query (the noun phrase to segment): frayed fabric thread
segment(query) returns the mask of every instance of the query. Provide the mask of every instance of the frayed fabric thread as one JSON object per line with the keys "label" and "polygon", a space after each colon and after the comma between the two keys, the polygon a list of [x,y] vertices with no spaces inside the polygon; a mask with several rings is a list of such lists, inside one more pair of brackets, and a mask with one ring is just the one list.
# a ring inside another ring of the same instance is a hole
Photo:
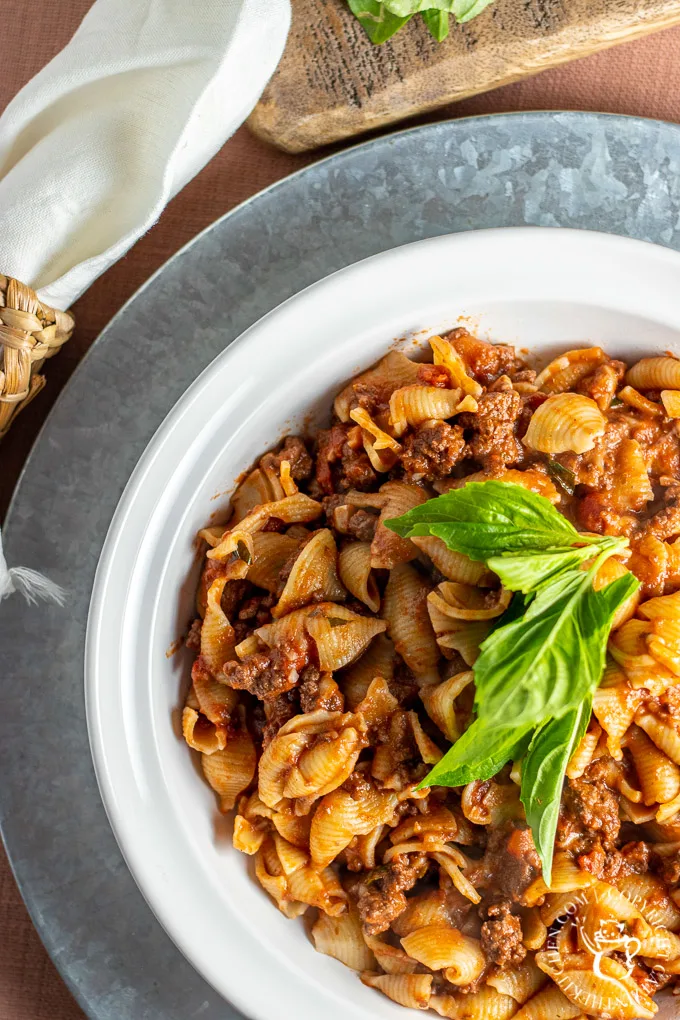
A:
{"label": "frayed fabric thread", "polygon": [[22,594],[29,605],[37,605],[39,601],[53,602],[61,606],[65,605],[66,593],[64,589],[37,571],[23,567],[8,568],[3,552],[2,534],[0,530],[0,601],[16,592]]}

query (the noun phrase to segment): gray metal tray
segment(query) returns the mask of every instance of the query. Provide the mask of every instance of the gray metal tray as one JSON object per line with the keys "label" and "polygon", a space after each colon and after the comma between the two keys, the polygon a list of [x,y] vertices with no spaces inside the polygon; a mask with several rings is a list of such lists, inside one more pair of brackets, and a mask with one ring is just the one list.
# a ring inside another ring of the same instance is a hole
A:
{"label": "gray metal tray", "polygon": [[[331,272],[384,249],[429,236],[475,228],[530,224],[587,228],[646,239],[680,249],[680,126],[622,117],[573,113],[532,113],[469,119],[430,125],[372,141],[329,158],[268,189],[214,224],[171,260],[132,299],[103,332],[60,397],[34,447],[14,497],[6,528],[7,559],[43,570],[69,590],[68,607],[30,609],[16,596],[0,607],[0,668],[3,696],[0,718],[0,795],[3,834],[21,890],[47,948],[82,1007],[96,1020],[172,1020],[234,1018],[238,1016],[189,966],[155,920],[126,867],[106,819],[94,777],[85,724],[82,665],[88,603],[97,560],[112,514],[132,468],[160,422],[195,376],[244,329],[290,295]],[[451,272],[451,303],[455,309],[455,265]]]}

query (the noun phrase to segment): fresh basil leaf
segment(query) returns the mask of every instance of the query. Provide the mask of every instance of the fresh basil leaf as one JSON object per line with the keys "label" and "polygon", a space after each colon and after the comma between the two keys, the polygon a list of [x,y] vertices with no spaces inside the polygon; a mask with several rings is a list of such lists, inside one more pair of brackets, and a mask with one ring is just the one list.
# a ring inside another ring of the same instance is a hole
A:
{"label": "fresh basil leaf", "polygon": [[450,16],[447,11],[430,10],[422,12],[422,17],[430,33],[438,42],[442,42],[449,34],[449,26]]}
{"label": "fresh basil leaf", "polygon": [[383,0],[386,7],[390,12],[396,15],[403,16],[430,11],[440,11],[448,13],[453,11],[455,0]]}
{"label": "fresh basil leaf", "polygon": [[595,591],[592,585],[593,576],[602,559],[610,554],[606,550],[588,571],[568,571],[542,586],[521,617],[492,631],[481,645],[481,653],[474,665],[476,692],[475,705],[479,720],[491,728],[505,724],[510,718],[517,727],[541,725],[547,718],[556,717],[577,706],[596,688],[603,672],[607,640],[615,610],[640,586],[632,574],[624,575],[600,591]]}
{"label": "fresh basil leaf", "polygon": [[494,1],[492,0],[454,0],[452,7],[452,12],[459,23],[464,23],[471,20],[479,15],[488,6]]}
{"label": "fresh basil leaf", "polygon": [[413,11],[401,16],[390,11],[385,3],[375,0],[347,0],[348,5],[363,26],[371,41],[376,44],[381,44],[393,36],[411,18]]}
{"label": "fresh basil leaf", "polygon": [[463,553],[473,559],[486,561],[492,555],[524,550],[569,549],[576,542],[591,543],[599,538],[580,535],[567,519],[560,514],[546,498],[514,483],[491,480],[484,482],[472,482],[460,489],[452,490],[412,509],[400,517],[385,521],[386,526],[402,537],[433,535],[442,539],[450,549]]}
{"label": "fresh basil leaf", "polygon": [[526,755],[522,762],[521,797],[536,848],[542,863],[544,881],[549,886],[551,882],[552,860],[564,778],[569,761],[586,731],[591,715],[592,697],[588,697],[577,706],[559,718],[550,720],[536,730]]}
{"label": "fresh basil leaf", "polygon": [[493,0],[384,0],[385,6],[394,14],[401,16],[412,15],[416,13],[422,13],[434,10],[452,14],[458,22],[468,21],[480,14]]}
{"label": "fresh basil leaf", "polygon": [[552,459],[548,459],[547,466],[547,470],[549,475],[554,482],[559,485],[562,490],[569,495],[573,495],[576,487],[576,477],[573,471],[565,467],[557,461]]}
{"label": "fresh basil leaf", "polygon": [[[498,575],[504,587],[515,592],[530,593],[538,590],[544,585],[555,579],[565,571],[577,569],[594,555],[593,544],[564,550],[550,550],[543,552],[530,551],[489,557],[486,561],[487,566]],[[597,552],[611,549],[613,553],[619,551],[626,545],[622,540],[613,538],[601,538],[597,544]]]}
{"label": "fresh basil leaf", "polygon": [[530,740],[531,726],[520,730],[513,724],[490,729],[476,720],[471,725],[451,747],[420,784],[419,788],[434,785],[450,787],[462,786],[475,780],[486,780],[497,774],[506,763],[522,756]]}

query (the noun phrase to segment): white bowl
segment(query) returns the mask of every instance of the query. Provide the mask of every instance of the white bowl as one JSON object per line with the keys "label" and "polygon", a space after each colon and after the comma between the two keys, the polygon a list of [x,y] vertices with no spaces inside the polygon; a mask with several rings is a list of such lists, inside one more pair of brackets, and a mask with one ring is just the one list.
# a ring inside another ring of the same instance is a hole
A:
{"label": "white bowl", "polygon": [[222,506],[233,480],[284,433],[328,416],[332,397],[349,377],[374,362],[398,339],[409,352],[429,334],[455,326],[461,319],[484,337],[515,344],[544,358],[560,349],[597,343],[627,360],[668,349],[680,353],[680,254],[647,243],[587,232],[554,229],[522,228],[450,235],[398,248],[343,270],[294,297],[252,327],[209,366],[173,409],[147,448],[129,482],[110,527],[95,580],[86,644],[86,693],[89,731],[101,793],[126,861],[155,914],[196,969],[231,1002],[255,1020],[340,1020],[406,1016],[404,1010],[360,983],[358,976],[332,959],[316,953],[301,923],[286,920],[251,876],[251,861],[231,848],[230,820],[219,817],[215,802],[179,732],[179,707],[188,682],[188,655],[166,655],[191,618],[198,567],[194,534]]}

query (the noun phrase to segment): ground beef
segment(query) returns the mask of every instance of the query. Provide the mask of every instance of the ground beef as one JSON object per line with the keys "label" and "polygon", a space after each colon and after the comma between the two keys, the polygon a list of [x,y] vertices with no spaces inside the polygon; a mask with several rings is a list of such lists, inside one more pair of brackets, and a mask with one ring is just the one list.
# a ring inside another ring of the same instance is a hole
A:
{"label": "ground beef", "polygon": [[519,901],[528,887],[541,874],[541,864],[529,828],[510,823],[504,827],[495,829],[490,834],[483,862],[484,871],[491,876],[491,883],[509,900]]}
{"label": "ground beef", "polygon": [[355,890],[358,911],[362,919],[365,932],[370,935],[377,935],[387,930],[396,917],[402,913],[407,904],[404,892],[413,888],[417,881],[423,878],[428,869],[428,857],[421,853],[396,855],[389,863],[372,871],[366,879],[357,883]]}
{"label": "ground beef", "polygon": [[245,657],[241,662],[233,661],[227,662],[223,668],[224,680],[228,686],[238,690],[244,690],[265,701],[274,698],[296,686],[299,678],[299,671],[304,664],[305,658],[286,649],[273,648],[265,652],[255,652]]}
{"label": "ground beef", "polygon": [[340,490],[356,489],[365,491],[376,486],[378,478],[363,447],[355,450],[348,440],[348,436],[353,426],[342,424],[335,424],[330,429],[321,431],[318,438],[315,471],[315,478],[322,491],[329,495]]}
{"label": "ground beef", "polygon": [[378,521],[378,517],[363,509],[357,509],[350,518],[348,524],[348,534],[360,541],[369,542],[373,540]]}
{"label": "ground beef", "polygon": [[264,702],[264,713],[266,721],[262,731],[263,749],[267,747],[283,725],[298,713],[297,689],[291,689]]}
{"label": "ground beef", "polygon": [[676,850],[671,856],[660,858],[660,872],[661,876],[666,883],[671,886],[677,886],[680,882],[680,850]]}
{"label": "ground beef", "polygon": [[607,780],[611,778],[609,767],[610,758],[605,757],[597,759],[590,764],[580,779],[568,779],[564,788],[562,809],[558,829],[558,841],[566,849],[572,849],[576,852],[589,853],[597,843],[601,842],[606,848],[612,848],[619,834],[620,826],[618,794],[608,785]]}
{"label": "ground beef", "polygon": [[305,667],[300,674],[299,687],[300,705],[303,712],[311,712],[321,709],[328,711],[342,711],[344,704],[342,695],[337,685],[333,680],[330,674],[324,674],[315,666],[311,664]]}
{"label": "ground beef", "polygon": [[302,439],[296,436],[290,436],[285,439],[282,448],[277,455],[277,459],[280,463],[285,460],[289,462],[292,479],[296,481],[306,480],[311,476],[313,468],[313,462]]}
{"label": "ground beef", "polygon": [[230,580],[225,584],[222,595],[221,602],[221,609],[230,621],[237,616],[237,610],[248,592],[253,590],[249,582],[244,579]]}
{"label": "ground beef", "polygon": [[511,912],[511,904],[507,899],[489,906],[487,912],[488,920],[483,923],[481,929],[481,948],[488,961],[502,969],[509,966],[515,967],[522,963],[526,955],[526,949],[523,944],[523,936],[520,918]]}
{"label": "ground beef", "polygon": [[351,406],[359,406],[365,409],[370,415],[374,416],[387,408],[388,404],[384,387],[378,386],[372,383],[364,381],[356,381],[353,385],[353,389],[355,398]]}
{"label": "ground beef", "polygon": [[348,777],[342,785],[342,789],[349,793],[354,800],[359,800],[366,796],[372,789],[372,785],[362,772],[356,770]]}
{"label": "ground beef", "polygon": [[238,620],[242,622],[249,622],[255,627],[263,626],[271,621],[271,609],[276,602],[275,596],[268,593],[266,594],[253,596],[245,600],[242,604],[238,612]]}
{"label": "ground beef", "polygon": [[516,391],[485,393],[478,400],[478,412],[461,414],[459,418],[460,425],[474,432],[468,446],[472,457],[480,463],[484,469],[490,471],[501,470],[507,466],[519,463],[523,456],[522,446],[517,437],[517,424],[522,412],[522,399]]}
{"label": "ground beef", "polygon": [[450,475],[454,467],[462,458],[466,447],[463,431],[458,425],[452,426],[443,421],[423,423],[413,432],[406,436],[403,447],[402,465],[410,481],[431,480]]}
{"label": "ground beef", "polygon": [[185,646],[190,649],[196,650],[200,649],[201,640],[202,620],[199,617],[192,622],[185,640]]}
{"label": "ground beef", "polygon": [[433,364],[421,364],[418,368],[418,383],[429,386],[441,388],[451,388],[451,378],[447,370],[441,366],[436,366]]}
{"label": "ground beef", "polygon": [[644,530],[645,534],[649,534],[662,541],[677,537],[680,533],[680,501],[665,507],[655,514],[647,523]]}
{"label": "ground beef", "polygon": [[576,391],[589,397],[597,403],[600,410],[605,411],[609,408],[612,400],[625,374],[626,366],[622,361],[609,361],[597,367],[577,385]]}
{"label": "ground beef", "polygon": [[513,347],[504,345],[494,345],[473,337],[465,328],[456,328],[448,334],[447,338],[462,357],[471,373],[479,382],[486,386],[490,385],[498,376],[505,374],[511,375],[514,371],[523,366],[518,361]]}

